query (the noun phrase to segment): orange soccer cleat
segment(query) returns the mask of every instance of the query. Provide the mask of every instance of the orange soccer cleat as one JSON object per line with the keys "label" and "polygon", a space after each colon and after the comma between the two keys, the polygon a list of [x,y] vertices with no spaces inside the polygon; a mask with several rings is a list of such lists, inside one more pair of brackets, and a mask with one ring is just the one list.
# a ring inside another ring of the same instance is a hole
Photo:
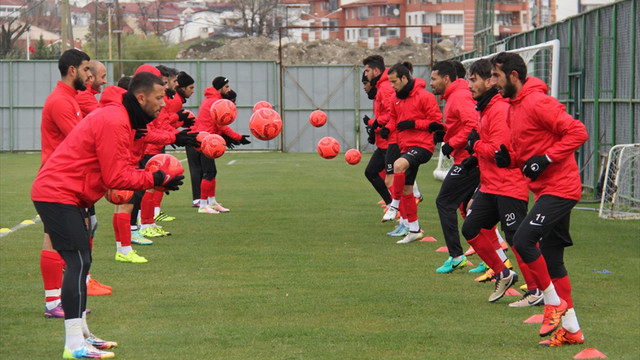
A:
{"label": "orange soccer cleat", "polygon": [[113,291],[98,285],[99,284],[96,280],[92,279],[87,283],[87,295],[90,296],[99,296],[110,295]]}
{"label": "orange soccer cleat", "polygon": [[560,324],[561,317],[565,314],[568,308],[567,301],[560,299],[561,303],[558,305],[549,305],[545,304],[545,308],[544,312],[543,321],[539,333],[541,337],[547,336],[557,329]]}
{"label": "orange soccer cleat", "polygon": [[562,327],[554,333],[551,339],[541,341],[538,345],[545,346],[557,346],[579,344],[584,344],[584,337],[582,331],[579,329],[577,332],[573,333],[570,332],[563,327]]}

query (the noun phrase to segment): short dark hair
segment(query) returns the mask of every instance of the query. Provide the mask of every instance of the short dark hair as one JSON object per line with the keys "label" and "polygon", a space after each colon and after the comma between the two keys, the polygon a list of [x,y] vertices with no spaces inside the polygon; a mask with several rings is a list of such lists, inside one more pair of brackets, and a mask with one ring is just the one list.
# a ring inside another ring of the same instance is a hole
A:
{"label": "short dark hair", "polygon": [[470,74],[474,74],[485,80],[490,78],[491,76],[491,61],[488,59],[482,59],[475,61],[471,66],[469,72]]}
{"label": "short dark hair", "polygon": [[400,62],[395,64],[389,68],[388,73],[388,74],[392,74],[395,73],[398,78],[403,78],[401,77],[406,76],[408,80],[412,80],[412,75],[413,67],[411,62],[407,61],[401,63]]}
{"label": "short dark hair", "polygon": [[164,65],[158,65],[155,67],[159,70],[160,70],[162,78],[163,77],[170,77],[177,76],[179,72],[177,69],[168,67]]}
{"label": "short dark hair", "polygon": [[361,80],[363,84],[366,83],[370,83],[370,82],[366,75],[365,76],[365,72],[363,71]]}
{"label": "short dark hair", "polygon": [[438,73],[440,77],[449,76],[451,82],[457,79],[457,72],[455,67],[453,63],[449,61],[441,61],[435,63],[432,69],[432,71],[438,71]]}
{"label": "short dark hair", "polygon": [[457,78],[459,78],[464,79],[466,76],[466,68],[465,68],[463,63],[458,60],[449,60],[454,66],[456,70],[456,74]]}
{"label": "short dark hair", "polygon": [[80,50],[74,49],[70,49],[63,52],[58,61],[58,66],[61,76],[63,77],[67,75],[69,66],[73,66],[77,68],[81,65],[83,61],[90,61],[89,55]]}
{"label": "short dark hair", "polygon": [[122,88],[124,89],[128,89],[129,87],[130,81],[131,83],[132,77],[130,76],[123,76],[122,78],[118,80],[117,85],[117,86]]}
{"label": "short dark hair", "polygon": [[501,52],[493,57],[491,60],[491,63],[493,67],[500,65],[502,73],[503,71],[507,77],[508,77],[511,72],[516,71],[519,79],[523,84],[526,80],[527,74],[527,68],[526,64],[521,56],[515,53]]}
{"label": "short dark hair", "polygon": [[128,87],[128,91],[135,96],[141,92],[148,94],[153,90],[155,84],[157,84],[164,87],[164,83],[161,78],[151,73],[147,72],[140,72],[133,77],[130,82]]}
{"label": "short dark hair", "polygon": [[370,56],[369,56],[363,60],[363,65],[366,66],[368,65],[371,68],[376,68],[382,71],[386,70],[385,69],[385,65],[383,56],[377,55],[372,55]]}

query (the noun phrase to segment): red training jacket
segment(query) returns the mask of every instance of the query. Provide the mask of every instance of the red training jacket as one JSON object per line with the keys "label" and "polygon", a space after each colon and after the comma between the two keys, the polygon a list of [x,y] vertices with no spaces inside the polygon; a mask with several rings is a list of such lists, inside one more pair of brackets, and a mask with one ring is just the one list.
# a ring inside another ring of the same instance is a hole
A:
{"label": "red training jacket", "polygon": [[41,155],[42,165],[46,162],[49,157],[71,131],[83,118],[80,108],[75,98],[77,92],[75,89],[61,81],[58,81],[57,85],[47,98],[44,105],[42,113],[41,132]]}
{"label": "red training jacket", "polygon": [[508,144],[510,140],[510,131],[507,125],[507,118],[509,107],[509,101],[497,93],[490,101],[485,108],[480,114],[480,118],[478,124],[478,129],[480,140],[476,141],[473,148],[474,154],[478,159],[480,171],[480,191],[484,193],[507,196],[521,200],[528,201],[529,191],[523,174],[519,169],[513,168],[501,168],[497,167],[494,157],[496,150],[499,150],[501,144]]}
{"label": "red training jacket", "polygon": [[462,160],[469,156],[468,152],[464,149],[467,144],[467,137],[473,128],[477,128],[478,116],[475,106],[476,102],[473,99],[467,83],[469,82],[464,79],[457,79],[449,85],[442,96],[442,99],[446,100],[444,111],[446,134],[445,132],[444,142],[449,144],[454,149],[451,155],[454,160],[454,164],[460,164]]}
{"label": "red training jacket", "polygon": [[146,141],[148,144],[145,150],[145,154],[155,155],[161,153],[164,146],[175,143],[175,134],[178,132],[172,123],[175,119],[176,124],[178,118],[177,111],[182,108],[182,102],[180,97],[177,101],[175,97],[172,99],[166,95],[164,96],[165,106],[161,110],[157,118],[147,125],[149,132],[155,133]]}
{"label": "red training jacket", "polygon": [[[388,79],[388,68],[386,68],[380,78],[376,83],[377,92],[373,102],[374,110],[374,120],[369,121],[369,126],[377,119],[379,126],[386,126],[391,119],[390,111],[396,98],[395,91]],[[380,128],[375,129],[375,142],[376,146],[381,149],[387,149],[389,143],[397,143],[396,137],[395,133],[389,135],[389,139],[383,139],[379,134]]]}
{"label": "red training jacket", "polygon": [[202,102],[193,127],[192,126],[193,131],[199,132],[204,131],[214,134],[218,134],[220,135],[224,134],[235,140],[239,140],[242,139],[242,135],[235,132],[228,126],[222,126],[215,123],[212,119],[210,113],[210,109],[214,102],[222,98],[218,90],[213,87],[207,87],[204,93],[205,98]]}
{"label": "red training jacket", "polygon": [[35,201],[68,204],[83,208],[90,207],[105,194],[108,189],[146,190],[153,187],[154,182],[152,173],[142,170],[137,170],[130,164],[130,154],[135,132],[131,127],[128,114],[122,104],[111,103],[93,112],[77,125],[49,158],[37,175],[31,190],[31,199]]}
{"label": "red training jacket", "polygon": [[510,100],[511,105],[508,115],[508,124],[511,128],[512,164],[521,170],[526,161],[533,156],[546,155],[553,161],[540,175],[534,182],[527,178],[529,187],[537,199],[541,195],[551,195],[579,201],[581,196],[582,186],[578,167],[573,153],[589,138],[585,126],[580,121],[573,119],[566,111],[566,107],[547,94],[547,85],[541,80],[534,77],[528,77],[516,98]]}
{"label": "red training jacket", "polygon": [[413,88],[406,99],[400,99],[396,98],[391,111],[391,118],[394,119],[388,123],[392,125],[391,131],[396,131],[395,124],[405,120],[415,120],[415,128],[397,132],[397,139],[401,153],[405,153],[414,146],[418,146],[426,149],[433,153],[435,148],[432,134],[428,132],[428,127],[431,122],[438,122],[442,123],[442,116],[436,99],[434,95],[425,89],[426,81],[420,78],[414,78],[415,83]]}
{"label": "red training jacket", "polygon": [[99,94],[99,91],[96,91],[90,87],[88,87],[83,91],[78,91],[75,98],[80,108],[83,117],[85,117],[92,111],[99,107],[99,103],[95,96],[97,94]]}

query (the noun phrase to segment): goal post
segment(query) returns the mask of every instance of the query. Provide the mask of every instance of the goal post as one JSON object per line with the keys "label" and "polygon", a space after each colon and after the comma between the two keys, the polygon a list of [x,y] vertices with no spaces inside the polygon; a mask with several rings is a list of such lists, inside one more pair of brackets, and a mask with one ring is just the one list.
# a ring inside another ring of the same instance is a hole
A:
{"label": "goal post", "polygon": [[[524,60],[527,65],[527,76],[534,76],[544,81],[548,87],[548,94],[557,98],[559,90],[558,80],[559,76],[560,57],[560,41],[556,39],[535,45],[506,51],[519,54]],[[439,180],[443,180],[453,164],[453,160],[445,157],[440,151],[438,159],[438,164],[433,173],[434,177]],[[468,70],[470,65],[476,61],[483,58],[490,58],[498,53],[498,52],[489,55],[463,60],[462,62]]]}
{"label": "goal post", "polygon": [[600,207],[599,216],[606,219],[640,219],[640,144],[624,144],[611,147],[608,155]]}

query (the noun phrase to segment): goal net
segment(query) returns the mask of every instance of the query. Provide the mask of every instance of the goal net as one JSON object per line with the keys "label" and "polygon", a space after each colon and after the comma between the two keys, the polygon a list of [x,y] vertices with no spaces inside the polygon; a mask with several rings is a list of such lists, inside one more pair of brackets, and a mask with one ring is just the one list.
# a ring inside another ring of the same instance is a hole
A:
{"label": "goal net", "polygon": [[600,218],[613,219],[640,219],[640,144],[625,144],[613,146],[609,152],[603,185],[602,195],[599,213]]}
{"label": "goal net", "polygon": [[[558,39],[531,46],[507,51],[519,54],[524,60],[527,65],[528,76],[533,76],[545,81],[549,89],[548,94],[557,98],[558,94],[558,87],[560,43]],[[433,171],[434,179],[443,180],[453,164],[453,160],[446,157],[440,152],[437,168]],[[468,70],[472,63],[482,58],[489,58],[495,55],[499,52],[485,56],[469,59],[461,61]]]}

